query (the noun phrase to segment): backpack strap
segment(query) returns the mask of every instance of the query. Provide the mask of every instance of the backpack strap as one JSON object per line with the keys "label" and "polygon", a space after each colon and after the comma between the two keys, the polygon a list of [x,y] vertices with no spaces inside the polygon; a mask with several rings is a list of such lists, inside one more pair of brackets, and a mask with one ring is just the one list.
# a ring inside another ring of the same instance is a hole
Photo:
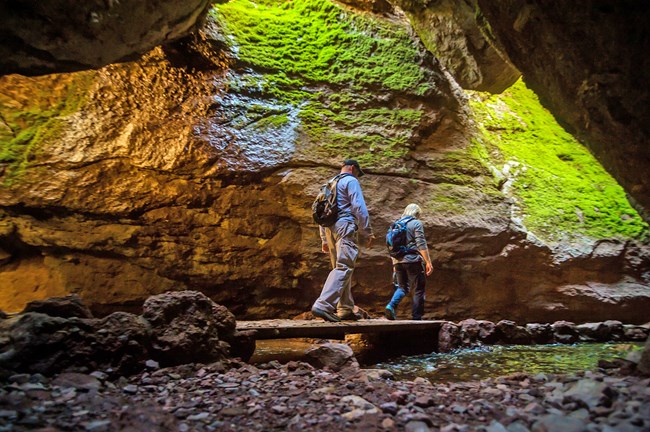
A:
{"label": "backpack strap", "polygon": [[[415,217],[411,216],[405,216],[399,219],[399,221],[404,224],[404,225],[408,230],[408,223],[413,220],[415,220]],[[412,254],[419,254],[419,252],[417,248],[417,246],[414,248],[408,248],[408,244],[407,243],[407,248],[405,252],[405,255]]]}
{"label": "backpack strap", "polygon": [[[334,197],[334,201],[337,205],[338,207],[338,182],[343,178],[347,176],[351,176],[353,174],[347,173],[339,173],[329,181],[332,184],[331,189],[333,193]],[[345,213],[341,213],[340,212],[339,217],[344,215],[351,214],[352,213],[346,212]]]}

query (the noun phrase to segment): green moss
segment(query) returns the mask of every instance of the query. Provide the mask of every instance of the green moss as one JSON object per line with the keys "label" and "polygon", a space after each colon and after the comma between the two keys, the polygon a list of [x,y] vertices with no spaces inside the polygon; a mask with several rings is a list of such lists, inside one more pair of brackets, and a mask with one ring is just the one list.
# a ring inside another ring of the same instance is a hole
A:
{"label": "green moss", "polygon": [[255,127],[258,129],[280,128],[290,122],[286,112],[278,114],[272,114],[268,116],[262,118],[255,123]]}
{"label": "green moss", "polygon": [[475,192],[463,187],[458,187],[457,185],[446,183],[442,183],[437,186],[434,192],[427,200],[422,202],[423,210],[428,213],[435,214],[441,216],[450,216],[461,215],[467,212],[473,205],[466,206],[465,201],[469,196],[474,196]]}
{"label": "green moss", "polygon": [[348,85],[358,90],[368,86],[378,86],[393,90],[411,92],[415,89],[419,92],[427,91],[426,87],[418,88],[425,80],[424,73],[417,64],[418,54],[405,28],[386,21],[365,18],[348,12],[331,2],[322,0],[307,0],[288,2],[266,0],[254,2],[246,0],[236,0],[213,8],[212,14],[223,26],[228,34],[233,37],[239,59],[259,69],[278,72],[310,82]]}
{"label": "green moss", "polygon": [[479,127],[480,134],[476,142],[481,149],[476,154],[487,164],[498,168],[501,172],[494,176],[501,185],[509,178],[512,182],[512,192],[518,200],[524,222],[528,229],[540,237],[549,240],[560,240],[582,235],[598,238],[616,237],[625,238],[647,238],[648,227],[629,203],[623,190],[586,149],[561,127],[547,110],[543,108],[535,94],[520,80],[503,94],[494,96],[473,92],[470,104]]}
{"label": "green moss", "polygon": [[62,118],[79,110],[85,101],[88,93],[88,89],[94,77],[94,72],[84,72],[76,74],[57,90],[59,93],[52,93],[52,87],[45,85],[42,94],[34,93],[19,110],[6,104],[0,105],[0,114],[12,133],[0,137],[0,163],[5,163],[8,167],[5,173],[5,183],[10,183],[20,177],[41,146],[45,143],[56,139],[62,132]]}
{"label": "green moss", "polygon": [[421,111],[413,109],[375,108],[382,105],[375,97],[380,92],[402,92],[414,97],[425,95],[433,90],[430,72],[418,65],[419,53],[405,26],[375,17],[369,18],[354,14],[327,0],[309,0],[289,2],[266,0],[254,3],[247,0],[236,0],[216,7],[210,12],[229,37],[231,48],[239,60],[238,69],[255,72],[238,75],[230,89],[279,104],[290,104],[297,109],[302,135],[315,145],[306,151],[313,157],[336,158],[355,153],[361,161],[378,168],[406,155],[410,137],[421,120]]}

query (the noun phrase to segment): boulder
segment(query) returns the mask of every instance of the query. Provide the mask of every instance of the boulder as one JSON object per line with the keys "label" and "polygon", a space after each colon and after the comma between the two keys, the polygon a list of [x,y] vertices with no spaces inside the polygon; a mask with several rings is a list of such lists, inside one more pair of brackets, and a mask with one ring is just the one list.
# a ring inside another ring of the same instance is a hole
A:
{"label": "boulder", "polygon": [[577,342],[579,339],[579,334],[574,323],[566,321],[561,320],[554,322],[551,326],[554,333],[554,340],[559,343],[569,344]]}
{"label": "boulder", "polygon": [[218,361],[227,357],[230,347],[226,340],[233,338],[235,333],[235,317],[226,308],[213,302],[210,298],[201,293],[194,291],[179,291],[165,293],[148,298],[143,305],[143,316],[152,326],[152,357],[163,366],[169,366],[197,362],[206,363]]}
{"label": "boulder", "polygon": [[494,323],[490,321],[484,320],[467,319],[457,323],[461,328],[461,339],[464,346],[472,346],[478,343],[492,344],[497,341],[496,327]]}
{"label": "boulder", "polygon": [[256,331],[252,330],[246,330],[244,331],[235,331],[232,336],[227,339],[227,341],[230,345],[230,357],[237,357],[246,362],[252,357],[256,347],[255,339]]}
{"label": "boulder", "polygon": [[319,368],[327,368],[333,371],[340,371],[344,369],[351,368],[355,369],[359,366],[352,350],[348,345],[337,343],[326,343],[307,350],[305,354],[306,361],[313,366]]}
{"label": "boulder", "polygon": [[451,322],[445,322],[442,326],[438,334],[438,352],[446,353],[452,351],[457,348],[461,345],[461,328],[455,324]]}
{"label": "boulder", "polygon": [[501,320],[496,325],[496,332],[500,341],[507,344],[516,344],[527,345],[532,343],[532,336],[526,327],[519,326],[518,327],[514,321],[506,320]]}
{"label": "boulder", "polygon": [[553,329],[551,324],[545,323],[530,323],[526,324],[526,328],[531,335],[533,342],[537,344],[545,344],[553,342]]}
{"label": "boulder", "polygon": [[608,341],[611,336],[611,328],[600,321],[596,323],[585,323],[575,326],[580,335],[580,340],[585,341]]}
{"label": "boulder", "polygon": [[625,328],[622,322],[617,320],[607,320],[603,322],[604,326],[608,328],[610,336],[609,335],[610,340],[616,341],[620,341],[625,340]]}
{"label": "boulder", "polygon": [[643,341],[647,339],[650,335],[650,331],[647,327],[632,325],[624,325],[624,339],[628,341]]}
{"label": "boulder", "polygon": [[79,296],[74,294],[62,297],[54,297],[43,300],[36,300],[28,303],[22,313],[35,312],[44,314],[55,317],[70,318],[74,317],[83,318],[92,318],[93,316],[89,308],[84,304]]}
{"label": "boulder", "polygon": [[60,374],[51,381],[52,386],[55,386],[67,388],[73,388],[82,391],[86,391],[99,390],[102,384],[101,384],[100,380],[93,376],[85,374],[70,372]]}
{"label": "boulder", "polygon": [[605,405],[610,406],[611,404],[612,389],[608,387],[608,384],[591,379],[581,379],[576,382],[571,384],[568,389],[564,394],[565,398],[570,401],[575,401],[587,407],[593,411],[598,405]]}

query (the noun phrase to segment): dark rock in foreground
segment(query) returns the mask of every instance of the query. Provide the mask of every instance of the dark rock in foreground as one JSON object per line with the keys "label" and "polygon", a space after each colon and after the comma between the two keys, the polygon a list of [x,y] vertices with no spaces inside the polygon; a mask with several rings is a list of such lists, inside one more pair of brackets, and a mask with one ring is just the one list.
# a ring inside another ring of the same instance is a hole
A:
{"label": "dark rock in foreground", "polygon": [[648,430],[650,426],[650,378],[623,375],[613,369],[608,372],[584,372],[572,376],[534,375],[519,374],[476,382],[433,384],[421,377],[411,381],[390,381],[375,370],[370,371],[346,369],[345,373],[337,373],[327,369],[315,369],[307,363],[292,362],[282,365],[274,361],[258,367],[230,361],[206,365],[194,364],[146,372],[130,378],[108,381],[100,374],[62,374],[50,380],[40,375],[14,375],[0,387],[0,423],[6,430],[21,431],[48,427],[52,430],[84,430],[210,431],[214,430],[263,431],[335,430],[507,431],[601,431]]}
{"label": "dark rock in foreground", "polygon": [[[56,299],[36,304],[27,308],[31,311],[0,321],[0,370],[18,373],[35,373],[50,375],[65,371],[87,373],[96,370],[106,370],[111,376],[130,375],[143,371],[148,359],[165,366],[203,361],[212,362],[225,359],[230,355],[230,343],[239,343],[237,353],[241,355],[251,352],[250,341],[235,331],[235,318],[225,307],[218,305],[201,293],[189,291],[178,291],[150,297],[145,304],[143,316],[122,312],[116,312],[102,319],[84,318],[86,307],[74,299]],[[47,311],[54,315],[43,314],[35,311]],[[73,315],[67,319],[60,315]]]}
{"label": "dark rock in foreground", "polygon": [[227,356],[229,346],[224,340],[232,337],[235,331],[235,317],[225,307],[218,305],[201,293],[194,291],[183,291],[179,292],[171,292],[151,297],[145,301],[143,308],[143,318],[152,324],[152,351],[153,357],[161,361],[163,365],[169,366],[200,361],[211,362],[223,359]]}
{"label": "dark rock in foreground", "polygon": [[78,295],[71,295],[63,297],[55,297],[28,303],[22,313],[26,313],[33,312],[45,314],[54,317],[70,318],[74,317],[83,318],[93,318],[93,315],[89,308],[84,304]]}

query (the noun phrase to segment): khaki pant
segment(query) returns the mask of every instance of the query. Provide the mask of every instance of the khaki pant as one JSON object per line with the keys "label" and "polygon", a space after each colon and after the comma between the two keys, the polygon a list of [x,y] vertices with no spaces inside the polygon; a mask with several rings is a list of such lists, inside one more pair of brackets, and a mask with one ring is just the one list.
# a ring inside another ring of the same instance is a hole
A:
{"label": "khaki pant", "polygon": [[355,223],[351,221],[339,220],[332,227],[325,230],[332,267],[321,293],[313,306],[330,313],[346,314],[353,311],[354,303],[351,291],[352,275],[359,253],[357,232]]}

